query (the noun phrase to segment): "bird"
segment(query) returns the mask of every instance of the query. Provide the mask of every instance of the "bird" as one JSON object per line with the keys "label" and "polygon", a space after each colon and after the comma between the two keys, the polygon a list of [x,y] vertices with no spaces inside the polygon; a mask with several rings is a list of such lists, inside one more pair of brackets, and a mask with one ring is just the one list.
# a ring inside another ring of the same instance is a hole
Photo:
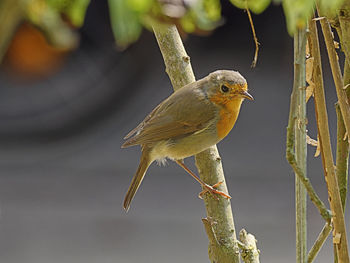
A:
{"label": "bird", "polygon": [[202,185],[203,190],[200,194],[200,197],[207,192],[211,193],[217,199],[216,195],[220,195],[227,198],[231,198],[229,195],[215,189],[221,182],[211,186],[204,182],[189,169],[185,166],[183,159],[197,154],[218,143],[231,131],[238,117],[242,103],[244,99],[255,100],[248,92],[247,80],[237,71],[231,70],[216,70],[205,77],[199,80],[184,86],[170,95],[151,111],[141,123],[124,137],[125,141],[122,148],[138,145],[141,145],[141,156],[139,165],[126,194],[123,204],[124,209],[128,211],[131,203],[144,177],[149,166],[155,161],[162,162],[167,158],[173,160],[184,169],[196,180]]}

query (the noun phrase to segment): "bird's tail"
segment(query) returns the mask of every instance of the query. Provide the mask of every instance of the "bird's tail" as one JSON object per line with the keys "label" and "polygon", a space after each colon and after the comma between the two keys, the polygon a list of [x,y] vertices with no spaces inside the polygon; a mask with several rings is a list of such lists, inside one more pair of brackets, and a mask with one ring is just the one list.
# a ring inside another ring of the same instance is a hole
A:
{"label": "bird's tail", "polygon": [[136,173],[132,179],[131,183],[124,199],[123,208],[127,211],[129,210],[131,202],[135,195],[142,181],[151,162],[149,158],[149,153],[147,150],[143,150],[139,166],[136,172]]}

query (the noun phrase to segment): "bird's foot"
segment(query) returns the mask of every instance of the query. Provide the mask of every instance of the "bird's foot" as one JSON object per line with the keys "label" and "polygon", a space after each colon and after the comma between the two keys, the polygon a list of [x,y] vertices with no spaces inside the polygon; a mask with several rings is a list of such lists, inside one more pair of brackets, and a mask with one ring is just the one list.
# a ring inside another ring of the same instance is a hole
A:
{"label": "bird's foot", "polygon": [[218,196],[216,195],[220,195],[224,197],[224,198],[231,199],[231,196],[221,191],[214,189],[223,183],[223,181],[217,183],[212,186],[211,186],[207,184],[202,185],[203,187],[203,191],[200,192],[198,196],[201,199],[203,199],[203,195],[207,193],[208,192],[212,195],[214,199],[219,200]]}

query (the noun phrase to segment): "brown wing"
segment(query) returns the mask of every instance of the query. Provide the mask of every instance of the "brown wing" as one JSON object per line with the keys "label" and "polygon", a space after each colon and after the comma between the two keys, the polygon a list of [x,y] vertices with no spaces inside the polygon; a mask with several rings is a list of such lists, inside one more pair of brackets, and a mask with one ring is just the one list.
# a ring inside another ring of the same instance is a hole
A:
{"label": "brown wing", "polygon": [[146,118],[136,127],[127,134],[124,138],[125,140],[129,138],[133,135],[139,131],[143,129],[144,125],[148,122],[147,121],[151,119],[155,113],[159,108],[162,105],[160,104],[155,108],[154,108],[150,114],[146,116]]}
{"label": "brown wing", "polygon": [[[134,145],[156,142],[162,140],[181,137],[201,130],[208,126],[210,122],[214,120],[216,109],[210,101],[206,99],[204,92],[199,88],[197,83],[193,83],[192,85],[188,85],[173,94],[159,105],[146,117],[144,121],[137,126],[134,130],[130,132],[126,138],[129,138],[123,145],[122,148]],[[129,137],[134,134],[134,136],[130,138]]]}

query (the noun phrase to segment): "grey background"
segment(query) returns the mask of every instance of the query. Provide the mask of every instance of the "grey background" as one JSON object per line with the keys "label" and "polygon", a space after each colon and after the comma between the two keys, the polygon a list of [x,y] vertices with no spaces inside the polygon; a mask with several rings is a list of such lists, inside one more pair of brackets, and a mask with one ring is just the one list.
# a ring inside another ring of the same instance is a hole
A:
{"label": "grey background", "polygon": [[[95,82],[96,91],[104,85],[124,91],[111,97],[103,111],[96,115],[89,113],[85,119],[75,120],[75,126],[70,127],[63,117],[51,120],[63,125],[48,132],[43,121],[35,126],[46,131],[32,136],[19,135],[9,140],[9,134],[2,136],[0,151],[0,260],[5,263],[78,262],[124,263],[145,262],[208,262],[207,249],[207,240],[201,221],[205,214],[203,203],[196,197],[201,187],[179,167],[171,162],[165,167],[152,165],[127,214],[122,209],[122,200],[138,164],[140,153],[138,147],[120,149],[125,134],[137,125],[150,110],[172,92],[156,42],[151,33],[145,31],[141,39],[124,54],[125,64],[108,65],[109,72],[105,82]],[[256,236],[261,253],[261,262],[295,262],[294,192],[294,174],[285,159],[285,138],[292,81],[292,39],[286,34],[284,19],[280,7],[271,7],[263,15],[254,17],[261,47],[257,69],[251,69],[250,64],[255,50],[245,12],[225,6],[228,18],[226,25],[208,37],[188,36],[184,41],[198,79],[217,69],[237,69],[247,78],[250,91],[255,98],[254,102],[245,102],[233,131],[218,145],[231,197],[237,232],[243,227]],[[110,54],[121,53],[114,48],[110,31],[96,32],[107,37],[95,39],[96,35],[89,35],[91,23],[96,23],[98,28],[109,24],[104,22],[105,6],[90,8],[83,33],[82,46],[87,42],[93,49],[71,55],[73,61],[82,54],[98,70],[82,67],[78,76],[86,80],[90,75],[107,70],[99,70],[99,65],[105,61],[89,51],[100,52],[104,59]],[[322,173],[321,160],[313,157],[314,147],[309,147],[308,172],[314,187],[327,204],[327,191]],[[309,248],[323,226],[323,221],[313,205],[309,203],[308,218]],[[333,105],[336,100],[331,78],[327,68],[325,80],[333,147],[336,123]],[[47,85],[65,80],[64,90],[74,89],[75,75],[63,69],[57,76],[36,85]],[[329,239],[315,262],[332,262],[331,242]],[[309,131],[311,137],[316,138],[313,104],[312,98],[308,105]],[[124,70],[132,77],[132,82],[110,77]],[[12,85],[8,76],[2,72],[0,92]],[[185,161],[193,168],[193,157]]]}

